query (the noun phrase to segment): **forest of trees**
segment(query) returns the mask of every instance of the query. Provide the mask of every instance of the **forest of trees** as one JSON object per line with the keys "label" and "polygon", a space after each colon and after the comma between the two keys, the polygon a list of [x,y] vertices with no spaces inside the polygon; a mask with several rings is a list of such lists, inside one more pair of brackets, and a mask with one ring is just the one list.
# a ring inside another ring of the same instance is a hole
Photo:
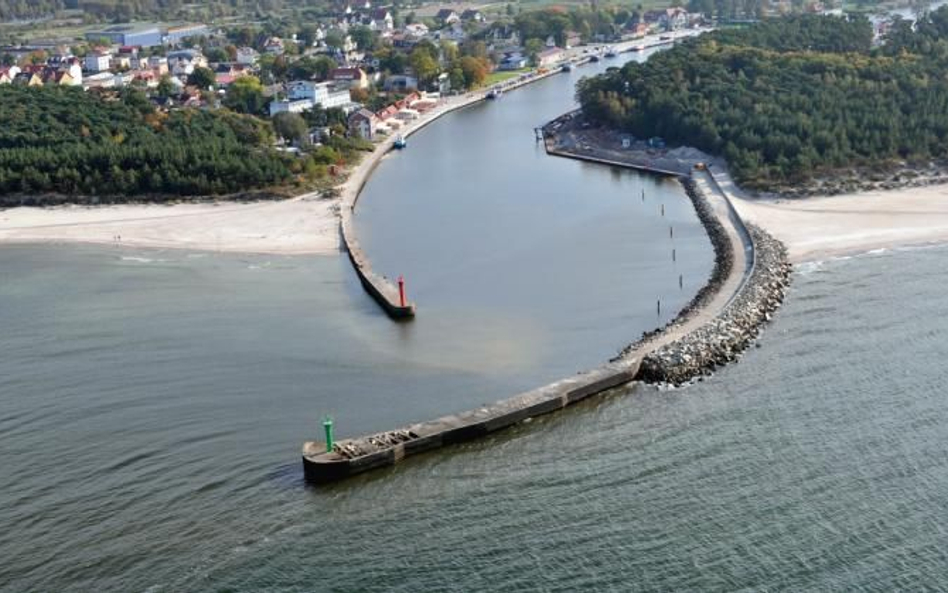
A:
{"label": "forest of trees", "polygon": [[725,156],[737,181],[753,189],[770,189],[784,184],[805,182],[813,176],[849,167],[880,167],[903,161],[919,162],[948,157],[948,9],[944,7],[921,19],[915,31],[906,23],[897,23],[894,33],[883,47],[872,49],[870,24],[863,18],[848,19],[810,15],[777,19],[739,30],[720,31],[688,41],[641,63],[632,62],[610,73],[581,81],[576,92],[585,114],[593,120],[643,137],[660,136],[672,144],[695,146],[707,152]]}
{"label": "forest of trees", "polygon": [[215,113],[193,110],[158,113],[139,91],[129,91],[108,101],[80,89],[61,87],[30,88],[7,85],[0,87],[0,193],[33,194],[51,192],[72,195],[139,195],[143,194],[194,195],[222,194],[272,186],[290,180],[296,161],[272,150],[273,130],[267,121],[222,110]]}

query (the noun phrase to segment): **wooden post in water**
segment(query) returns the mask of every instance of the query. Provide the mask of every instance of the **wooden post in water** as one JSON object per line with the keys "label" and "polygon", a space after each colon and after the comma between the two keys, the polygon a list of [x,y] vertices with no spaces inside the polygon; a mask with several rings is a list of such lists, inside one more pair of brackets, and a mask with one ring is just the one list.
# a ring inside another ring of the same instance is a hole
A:
{"label": "wooden post in water", "polygon": [[679,277],[679,286],[680,290],[683,290],[683,275],[680,274]]}
{"label": "wooden post in water", "polygon": [[676,262],[676,249],[673,248],[672,253],[672,258],[673,262]]}

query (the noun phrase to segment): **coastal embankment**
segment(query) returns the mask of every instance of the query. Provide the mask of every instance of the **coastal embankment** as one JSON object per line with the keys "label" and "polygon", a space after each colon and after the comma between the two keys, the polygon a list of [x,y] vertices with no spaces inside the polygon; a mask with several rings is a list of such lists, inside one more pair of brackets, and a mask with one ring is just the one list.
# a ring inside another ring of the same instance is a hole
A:
{"label": "coastal embankment", "polygon": [[[679,174],[708,233],[715,250],[715,269],[709,282],[673,321],[660,330],[648,333],[614,359],[595,369],[472,411],[373,435],[336,442],[328,452],[325,443],[309,442],[303,445],[303,462],[307,481],[326,482],[401,461],[405,456],[481,436],[535,416],[555,411],[581,400],[637,379],[680,384],[710,371],[748,345],[782,299],[789,269],[778,242],[756,229],[748,229],[737,215],[728,196],[704,167],[695,168],[692,163],[687,177]],[[616,161],[608,154],[600,160],[591,145],[580,155],[553,153],[611,165],[650,170],[639,159]],[[554,120],[544,128],[546,147],[555,146]],[[758,258],[758,245],[763,255]]]}

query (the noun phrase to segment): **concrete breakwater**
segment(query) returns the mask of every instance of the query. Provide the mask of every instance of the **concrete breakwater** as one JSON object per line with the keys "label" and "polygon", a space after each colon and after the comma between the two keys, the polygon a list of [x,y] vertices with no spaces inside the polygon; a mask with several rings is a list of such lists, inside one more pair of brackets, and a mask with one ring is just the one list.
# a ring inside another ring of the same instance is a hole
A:
{"label": "concrete breakwater", "polygon": [[628,383],[633,380],[638,370],[638,363],[634,360],[621,360],[609,363],[597,368],[477,409],[398,429],[334,443],[330,452],[323,442],[306,442],[303,448],[304,475],[307,481],[313,483],[326,483],[377,468],[393,465],[410,455],[478,438],[536,416],[556,411],[612,388]]}
{"label": "concrete breakwater", "polygon": [[773,314],[781,305],[790,280],[791,266],[788,262],[785,246],[761,229],[752,225],[747,226],[755,246],[756,261],[750,276],[725,310],[713,320],[673,342],[650,352],[642,359],[637,379],[647,382],[680,385],[700,376],[709,374],[718,367],[733,361],[743,352],[758,335],[763,325],[771,320]]}
{"label": "concrete breakwater", "polygon": [[[317,483],[333,481],[372,469],[398,463],[408,455],[483,436],[535,416],[555,411],[581,400],[635,380],[676,384],[684,383],[734,359],[752,341],[782,301],[790,270],[783,246],[761,230],[744,225],[731,205],[726,192],[705,167],[692,167],[688,176],[675,175],[683,184],[715,249],[715,264],[710,280],[666,327],[647,333],[607,364],[514,397],[467,412],[364,437],[336,442],[328,452],[325,443],[307,442],[302,450],[306,481]],[[642,168],[642,162],[624,163],[611,156],[599,160],[589,146],[584,148],[583,159],[613,165]],[[547,126],[546,146],[556,145]],[[553,154],[567,153],[561,148]]]}

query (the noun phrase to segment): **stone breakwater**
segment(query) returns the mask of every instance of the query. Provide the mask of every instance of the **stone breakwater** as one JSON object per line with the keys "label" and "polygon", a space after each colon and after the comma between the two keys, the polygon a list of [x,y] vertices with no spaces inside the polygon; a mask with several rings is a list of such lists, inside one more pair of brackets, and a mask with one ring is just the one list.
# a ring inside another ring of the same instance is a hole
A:
{"label": "stone breakwater", "polygon": [[671,320],[664,326],[643,333],[640,339],[625,347],[614,360],[618,360],[642,351],[656,338],[685,323],[710,303],[732,272],[734,264],[734,253],[732,244],[720,220],[698,188],[691,177],[678,177],[692,203],[698,217],[707,233],[715,254],[715,261],[709,281],[699,290],[691,301]]}
{"label": "stone breakwater", "polygon": [[755,262],[750,275],[738,293],[721,314],[711,321],[681,338],[647,354],[641,362],[637,379],[651,383],[665,383],[677,386],[711,373],[718,367],[733,361],[745,350],[758,335],[762,326],[771,320],[773,314],[781,305],[790,280],[792,266],[788,263],[785,245],[754,225],[746,225],[755,247]]}

